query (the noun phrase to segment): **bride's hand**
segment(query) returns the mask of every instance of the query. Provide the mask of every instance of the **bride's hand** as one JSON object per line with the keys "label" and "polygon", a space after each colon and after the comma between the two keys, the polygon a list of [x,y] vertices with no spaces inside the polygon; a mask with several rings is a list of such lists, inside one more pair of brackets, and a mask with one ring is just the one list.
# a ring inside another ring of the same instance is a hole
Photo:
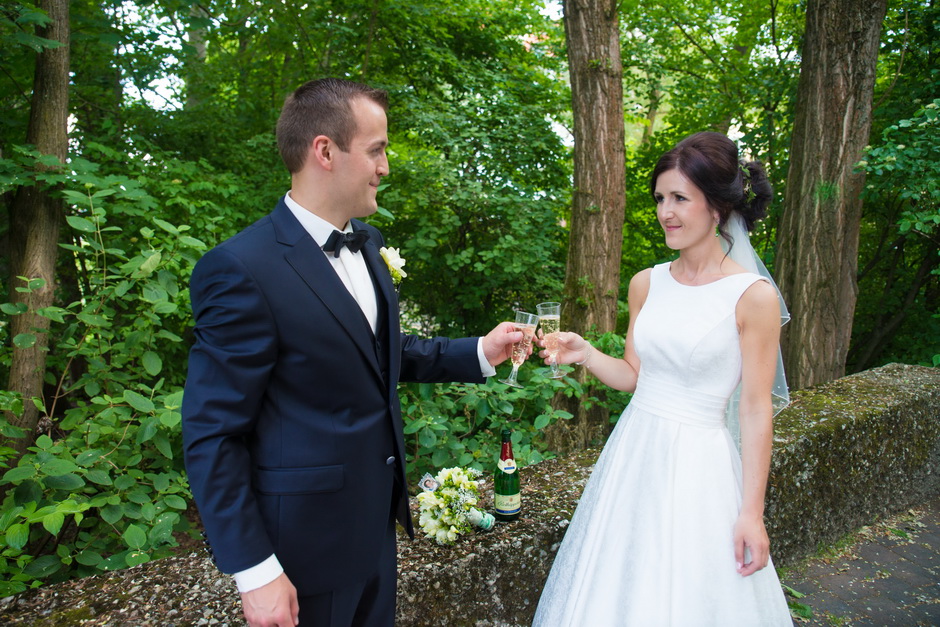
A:
{"label": "bride's hand", "polygon": [[[756,516],[749,516],[742,514],[737,519],[734,529],[734,545],[735,559],[738,573],[743,576],[748,576],[764,568],[769,563],[769,538],[762,517]],[[745,562],[746,548],[749,554],[750,561]]]}
{"label": "bride's hand", "polygon": [[[573,332],[559,332],[558,337],[559,351],[556,358],[558,364],[569,364],[577,362],[583,362],[587,357],[592,349],[590,344],[579,335]],[[546,350],[539,351],[539,357],[545,359],[548,365],[549,356]],[[541,348],[545,347],[544,337],[540,335],[536,341]]]}

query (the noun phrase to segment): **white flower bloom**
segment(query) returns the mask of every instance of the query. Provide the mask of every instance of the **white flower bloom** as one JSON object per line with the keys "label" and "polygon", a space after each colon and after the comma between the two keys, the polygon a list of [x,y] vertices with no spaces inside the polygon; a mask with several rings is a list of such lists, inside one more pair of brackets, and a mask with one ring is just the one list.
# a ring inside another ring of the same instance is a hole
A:
{"label": "white flower bloom", "polygon": [[380,253],[388,267],[394,284],[399,284],[403,278],[407,277],[407,273],[403,270],[406,260],[401,257],[397,248],[380,247]]}

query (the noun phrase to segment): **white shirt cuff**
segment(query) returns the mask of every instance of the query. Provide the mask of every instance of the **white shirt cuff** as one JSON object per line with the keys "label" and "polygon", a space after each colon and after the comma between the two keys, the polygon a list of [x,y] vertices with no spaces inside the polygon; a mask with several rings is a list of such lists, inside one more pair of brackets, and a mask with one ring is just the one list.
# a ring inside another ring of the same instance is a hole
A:
{"label": "white shirt cuff", "polygon": [[483,339],[481,336],[478,341],[477,352],[481,370],[482,376],[489,377],[496,375],[496,370],[488,361],[485,356],[482,345]]}
{"label": "white shirt cuff", "polygon": [[262,562],[252,567],[234,574],[234,577],[239,593],[244,593],[261,587],[277,579],[284,570],[274,554]]}

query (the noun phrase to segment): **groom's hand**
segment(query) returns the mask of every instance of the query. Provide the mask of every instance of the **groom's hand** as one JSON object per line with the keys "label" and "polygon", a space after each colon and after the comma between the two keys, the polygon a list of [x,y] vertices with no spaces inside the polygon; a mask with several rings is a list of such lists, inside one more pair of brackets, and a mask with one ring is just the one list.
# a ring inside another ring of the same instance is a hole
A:
{"label": "groom's hand", "polygon": [[241,594],[244,615],[251,627],[294,627],[299,624],[299,609],[296,590],[283,572],[277,579],[259,588]]}
{"label": "groom's hand", "polygon": [[510,357],[513,343],[520,342],[523,338],[522,332],[516,331],[512,323],[507,321],[499,324],[483,338],[482,343],[483,352],[485,357],[490,364],[495,367]]}

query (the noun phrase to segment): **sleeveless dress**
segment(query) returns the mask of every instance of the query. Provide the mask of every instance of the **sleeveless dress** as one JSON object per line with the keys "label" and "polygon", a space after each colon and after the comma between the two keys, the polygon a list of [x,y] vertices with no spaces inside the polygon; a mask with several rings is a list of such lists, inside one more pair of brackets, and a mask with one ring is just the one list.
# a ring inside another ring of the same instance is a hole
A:
{"label": "sleeveless dress", "polygon": [[642,364],[635,394],[610,436],[588,482],[554,562],[532,624],[542,627],[673,626],[678,627],[793,626],[788,607],[772,563],[749,577],[736,573],[732,533],[742,502],[741,458],[725,424],[725,408],[741,377],[742,362],[735,313],[736,304],[747,288],[763,277],[749,273],[735,274],[703,286],[686,286],[673,279],[667,262],[653,268],[648,296],[635,322],[633,340]]}

